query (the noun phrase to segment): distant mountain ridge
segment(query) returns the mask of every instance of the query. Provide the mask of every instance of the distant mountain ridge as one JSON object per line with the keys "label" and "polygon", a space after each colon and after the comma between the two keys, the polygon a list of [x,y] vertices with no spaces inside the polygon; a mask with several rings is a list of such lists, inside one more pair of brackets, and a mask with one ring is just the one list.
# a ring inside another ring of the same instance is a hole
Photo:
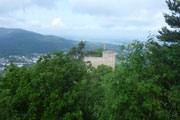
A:
{"label": "distant mountain ridge", "polygon": [[[67,51],[78,44],[78,41],[75,41],[59,37],[51,35],[44,35],[26,30],[13,28],[14,29],[8,28],[0,28],[0,57],[6,57],[10,55],[31,55],[34,53],[40,53],[38,54],[45,53],[51,53],[55,51]],[[87,42],[87,49],[94,49],[98,48],[103,47],[103,43],[101,43]],[[109,44],[108,43],[107,48],[118,52],[119,48],[117,45]]]}

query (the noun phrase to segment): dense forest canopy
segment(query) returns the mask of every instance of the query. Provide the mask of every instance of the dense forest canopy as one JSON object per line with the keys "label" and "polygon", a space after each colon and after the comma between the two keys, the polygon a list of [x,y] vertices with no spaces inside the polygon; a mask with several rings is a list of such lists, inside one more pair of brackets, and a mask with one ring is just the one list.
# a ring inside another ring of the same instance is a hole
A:
{"label": "dense forest canopy", "polygon": [[152,37],[149,37],[146,43],[135,41],[127,46],[120,46],[121,53],[117,55],[117,63],[116,68],[113,72],[112,68],[102,65],[96,69],[85,64],[81,59],[87,54],[96,56],[100,55],[102,50],[100,49],[86,53],[84,51],[85,44],[81,41],[78,46],[71,49],[67,55],[62,52],[53,53],[55,55],[47,55],[41,56],[36,65],[29,68],[23,67],[19,68],[12,64],[6,67],[6,72],[5,76],[0,75],[0,119],[5,120],[19,120],[23,119],[32,120],[179,120],[180,118],[180,36],[180,23],[180,1],[176,0],[166,0],[167,4],[172,13],[170,14],[164,14],[167,23],[171,28],[164,27],[159,31],[158,40],[164,43],[162,45]]}

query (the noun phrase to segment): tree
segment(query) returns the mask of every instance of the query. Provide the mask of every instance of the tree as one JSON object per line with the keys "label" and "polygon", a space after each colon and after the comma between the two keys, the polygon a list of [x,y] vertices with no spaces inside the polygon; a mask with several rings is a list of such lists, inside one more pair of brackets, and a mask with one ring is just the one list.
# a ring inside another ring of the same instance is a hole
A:
{"label": "tree", "polygon": [[103,48],[99,48],[95,50],[90,50],[85,53],[85,56],[98,57],[102,57],[102,52],[105,50]]}
{"label": "tree", "polygon": [[[24,67],[19,68],[11,62],[10,66],[7,66],[5,76],[0,77],[0,119],[7,119],[11,120],[22,119],[32,119],[30,120],[48,119],[57,120],[55,119],[70,120],[81,120],[83,119],[88,120],[100,118],[97,113],[99,107],[103,102],[102,98],[103,98],[104,87],[101,85],[102,77],[109,73],[113,72],[111,68],[103,65],[98,67],[98,69],[86,66],[81,59],[77,58],[76,57],[72,59],[72,54],[65,54],[62,52],[58,52],[51,55],[48,54],[41,56],[36,64],[30,68]],[[83,54],[84,43],[82,43],[75,49],[75,53],[82,58]],[[70,53],[74,53],[73,48]],[[91,72],[86,72],[89,68]]]}
{"label": "tree", "polygon": [[1,79],[0,77],[0,113],[0,119],[29,119],[33,120],[46,119],[51,119],[56,120],[54,119],[73,120],[79,120],[83,119],[82,103],[83,103],[81,95],[81,91],[80,86],[83,79],[87,72],[86,67],[82,64],[78,64],[80,62],[72,61],[70,57],[62,52],[53,54],[53,56],[49,55],[41,56],[36,65],[31,68],[27,69],[25,67],[19,68],[12,64],[8,67],[6,75]]}
{"label": "tree", "polygon": [[104,105],[104,94],[106,86],[103,82],[103,78],[107,76],[107,75],[112,73],[113,71],[111,67],[103,65],[99,65],[97,69],[91,66],[88,67],[89,71],[92,71],[86,74],[86,76],[81,85],[81,88],[83,92],[81,94],[83,97],[83,106],[85,107],[82,107],[83,112],[83,116],[84,120],[97,120],[101,118],[100,113],[101,109]]}
{"label": "tree", "polygon": [[[179,76],[180,68],[180,1],[178,0],[167,0],[166,2],[171,12],[171,14],[164,14],[165,20],[167,24],[172,28],[170,29],[166,28],[168,27],[163,27],[161,31],[158,32],[160,33],[157,37],[159,40],[164,42],[164,44],[162,45],[157,45],[151,48],[153,59],[151,61],[156,67],[156,71],[159,75],[159,82],[162,86],[164,88],[162,93],[162,106],[166,109],[169,119],[180,119],[180,98],[179,100],[180,93],[180,89],[179,91],[180,85],[180,74]],[[157,62],[157,61],[162,63],[158,65],[154,63]]]}
{"label": "tree", "polygon": [[159,31],[160,35],[158,35],[158,39],[161,41],[175,43],[179,43],[180,41],[180,28],[179,30],[180,26],[180,1],[178,0],[167,0],[166,2],[168,6],[170,11],[171,11],[171,15],[167,14],[164,14],[165,20],[168,25],[172,28],[171,30],[166,27],[163,27],[161,31]]}
{"label": "tree", "polygon": [[73,58],[79,58],[77,59],[81,61],[84,56],[85,52],[84,53],[85,43],[87,43],[82,41],[80,42],[79,43],[77,47],[70,48],[72,49],[68,52],[68,56],[69,55]]}
{"label": "tree", "polygon": [[121,66],[119,67],[112,73],[103,78],[103,81],[105,85],[105,89],[104,106],[101,106],[99,110],[100,118],[100,120],[126,120],[130,119],[153,120],[157,120],[166,119],[167,117],[161,105],[161,101],[160,101],[159,97],[161,94],[161,86],[159,86],[156,82],[157,79],[152,75],[154,71],[154,69],[148,61],[149,53],[148,55],[149,50],[146,48],[147,43],[145,44],[137,41],[127,46],[122,46],[121,53],[117,56],[119,56]]}

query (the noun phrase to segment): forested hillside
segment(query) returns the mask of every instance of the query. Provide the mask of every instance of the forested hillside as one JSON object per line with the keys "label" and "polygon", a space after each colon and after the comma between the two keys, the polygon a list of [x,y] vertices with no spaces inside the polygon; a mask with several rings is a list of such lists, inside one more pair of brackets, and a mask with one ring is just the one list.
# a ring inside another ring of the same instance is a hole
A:
{"label": "forested hillside", "polygon": [[73,48],[66,54],[63,52],[58,52],[53,55],[49,55],[41,56],[36,65],[29,68],[23,67],[19,68],[12,64],[6,67],[6,75],[0,77],[0,119],[3,120],[179,120],[180,118],[180,38],[180,23],[180,2],[176,0],[168,0],[167,4],[172,13],[173,14],[165,14],[165,19],[167,23],[171,28],[164,27],[159,31],[159,35],[157,37],[159,41],[155,41],[153,37],[149,37],[146,43],[135,41],[128,45],[124,45],[120,47],[121,52],[117,56],[118,63],[114,71],[109,67],[102,65],[96,69],[91,66],[87,66],[82,60],[85,55],[90,55],[97,56],[101,53],[101,49],[89,52],[85,54],[84,49],[85,45],[81,41],[78,46]]}
{"label": "forested hillside", "polygon": [[[42,54],[53,53],[54,51],[58,51],[62,50],[67,52],[68,51],[74,46],[77,46],[79,42],[71,40],[62,38],[56,36],[48,35],[44,35],[33,32],[28,31],[21,29],[14,29],[0,28],[0,57],[7,57],[11,55],[15,55],[22,56],[22,55],[26,56],[30,56],[34,53],[38,54]],[[100,48],[103,48],[104,44],[105,43],[87,42],[86,45],[86,49],[89,50]],[[107,48],[113,50],[117,52],[119,52],[119,45],[107,44]]]}

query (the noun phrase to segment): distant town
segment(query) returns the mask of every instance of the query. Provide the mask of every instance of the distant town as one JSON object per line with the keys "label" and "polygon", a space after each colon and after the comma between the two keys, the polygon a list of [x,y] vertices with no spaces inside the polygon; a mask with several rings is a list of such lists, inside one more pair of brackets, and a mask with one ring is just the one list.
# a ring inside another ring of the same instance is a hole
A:
{"label": "distant town", "polygon": [[34,55],[30,57],[15,55],[10,56],[7,58],[0,58],[0,73],[2,70],[3,72],[6,65],[10,65],[10,60],[12,60],[14,65],[19,66],[17,67],[21,67],[25,65],[30,65],[35,64],[42,54],[32,54]]}

